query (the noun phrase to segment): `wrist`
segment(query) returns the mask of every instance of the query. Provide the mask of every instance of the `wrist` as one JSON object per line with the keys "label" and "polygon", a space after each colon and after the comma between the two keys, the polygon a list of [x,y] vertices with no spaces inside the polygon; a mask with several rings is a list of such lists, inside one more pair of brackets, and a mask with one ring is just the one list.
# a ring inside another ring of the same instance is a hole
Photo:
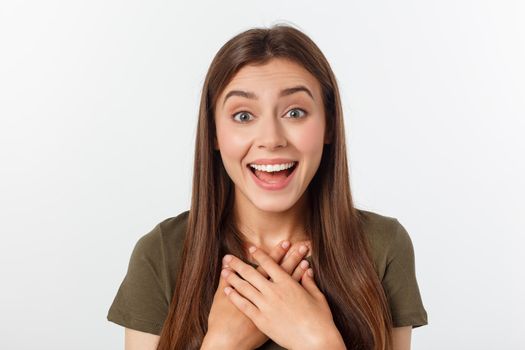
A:
{"label": "wrist", "polygon": [[328,349],[335,350],[346,350],[346,346],[342,337],[339,331],[335,325],[332,328],[324,332],[322,332],[322,336],[317,337],[310,342],[306,348],[304,342],[301,347],[297,347],[297,349],[320,350]]}
{"label": "wrist", "polygon": [[325,340],[328,345],[326,348],[337,350],[346,350],[346,346],[342,337],[338,329],[334,325],[334,327],[331,332],[328,333],[326,338],[325,339]]}
{"label": "wrist", "polygon": [[223,336],[214,336],[207,333],[205,336],[201,345],[200,350],[229,350],[233,349],[246,350],[252,350],[250,347],[238,344],[233,344],[227,339]]}
{"label": "wrist", "polygon": [[222,339],[217,339],[212,337],[208,334],[206,334],[201,345],[200,350],[213,350],[211,349],[224,350],[229,349],[229,347],[224,342]]}

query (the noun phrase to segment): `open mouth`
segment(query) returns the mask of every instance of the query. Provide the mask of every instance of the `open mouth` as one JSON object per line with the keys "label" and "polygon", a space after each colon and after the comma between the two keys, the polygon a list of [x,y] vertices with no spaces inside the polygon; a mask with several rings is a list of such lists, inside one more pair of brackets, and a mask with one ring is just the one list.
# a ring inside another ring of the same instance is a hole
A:
{"label": "open mouth", "polygon": [[269,172],[255,169],[248,164],[247,167],[256,177],[262,181],[269,183],[277,183],[282,181],[291,175],[298,166],[297,160],[290,168],[278,171]]}

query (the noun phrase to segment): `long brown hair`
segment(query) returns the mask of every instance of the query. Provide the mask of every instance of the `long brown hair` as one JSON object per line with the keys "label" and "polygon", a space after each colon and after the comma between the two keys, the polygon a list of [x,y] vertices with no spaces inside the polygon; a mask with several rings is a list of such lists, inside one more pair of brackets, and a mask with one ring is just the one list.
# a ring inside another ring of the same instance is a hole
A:
{"label": "long brown hair", "polygon": [[223,165],[219,152],[214,149],[215,128],[214,110],[218,97],[237,71],[247,64],[263,64],[273,58],[286,58],[300,64],[320,81],[326,118],[329,144],[325,144],[319,168],[307,188],[310,214],[305,215],[307,233],[311,242],[314,273],[317,284],[329,303],[335,323],[343,338],[348,349],[390,350],[392,321],[387,300],[372,262],[369,245],[363,231],[363,217],[353,204],[350,188],[342,109],[337,83],[328,61],[313,41],[301,31],[288,25],[278,24],[268,28],[252,28],[236,35],[220,48],[209,67],[202,91],[196,137],[192,196],[185,241],[175,290],[161,334],[158,350],[199,349],[207,330],[207,319],[220,276],[222,255],[231,253],[247,261],[242,239],[231,218],[234,186]]}

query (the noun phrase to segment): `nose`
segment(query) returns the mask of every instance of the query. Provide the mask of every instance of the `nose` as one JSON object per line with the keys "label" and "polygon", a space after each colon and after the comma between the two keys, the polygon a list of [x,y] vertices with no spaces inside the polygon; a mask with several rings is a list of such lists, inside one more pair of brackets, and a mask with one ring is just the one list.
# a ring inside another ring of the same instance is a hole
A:
{"label": "nose", "polygon": [[279,122],[276,117],[270,116],[266,118],[262,118],[258,128],[257,133],[256,146],[259,148],[266,148],[272,150],[278,147],[285,147],[287,143],[285,135]]}

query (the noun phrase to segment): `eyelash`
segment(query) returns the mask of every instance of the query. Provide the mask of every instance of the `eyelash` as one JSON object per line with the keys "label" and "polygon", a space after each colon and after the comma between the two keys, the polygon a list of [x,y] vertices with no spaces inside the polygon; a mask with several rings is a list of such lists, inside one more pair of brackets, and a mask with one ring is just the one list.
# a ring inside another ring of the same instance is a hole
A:
{"label": "eyelash", "polygon": [[[294,118],[292,117],[289,119],[300,119],[306,117],[308,113],[304,109],[298,108],[292,108],[286,113],[287,115],[290,111],[297,110],[301,111],[303,114],[302,116]],[[249,112],[245,111],[238,111],[240,112],[234,113],[231,118],[240,123],[247,123],[247,121],[240,121],[235,119],[236,116],[242,113],[245,113],[250,114]]]}

